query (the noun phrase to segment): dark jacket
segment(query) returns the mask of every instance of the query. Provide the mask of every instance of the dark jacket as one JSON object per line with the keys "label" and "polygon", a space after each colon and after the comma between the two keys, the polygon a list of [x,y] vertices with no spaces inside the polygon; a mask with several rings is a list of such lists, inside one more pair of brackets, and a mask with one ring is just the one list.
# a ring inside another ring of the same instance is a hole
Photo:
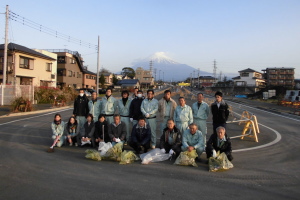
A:
{"label": "dark jacket", "polygon": [[225,135],[226,140],[221,147],[218,147],[218,138],[217,134],[212,134],[207,142],[206,147],[206,153],[208,158],[212,156],[212,151],[215,150],[216,152],[220,151],[220,153],[225,152],[225,153],[230,160],[232,150],[230,138]]}
{"label": "dark jacket", "polygon": [[125,141],[126,133],[126,124],[124,122],[120,121],[120,123],[116,126],[114,123],[114,122],[108,125],[108,132],[111,142],[113,139],[114,138],[118,138],[123,141],[124,139]]}
{"label": "dark jacket", "polygon": [[138,124],[135,124],[132,129],[131,138],[133,143],[138,143],[143,146],[149,142],[150,142],[151,138],[151,129],[149,125],[150,124],[146,124],[146,127],[141,128],[140,129]]}
{"label": "dark jacket", "polygon": [[145,99],[143,98],[136,98],[132,100],[130,107],[130,115],[129,113],[130,118],[134,118],[132,119],[137,120],[141,117],[143,117],[143,115],[141,111],[141,107],[142,101]]}
{"label": "dark jacket", "polygon": [[160,139],[160,146],[161,150],[162,148],[166,149],[165,144],[168,143],[168,139],[170,133],[173,140],[173,144],[171,144],[171,149],[177,149],[181,147],[182,143],[182,136],[179,130],[175,125],[174,128],[171,132],[170,132],[168,128],[165,128],[163,131],[163,133]]}
{"label": "dark jacket", "polygon": [[89,101],[87,97],[86,98],[86,94],[85,96],[84,94],[82,98],[79,94],[78,96],[75,100],[74,103],[74,107],[73,114],[77,116],[84,116],[86,117],[89,112],[88,103]]}
{"label": "dark jacket", "polygon": [[65,134],[66,136],[71,135],[72,135],[72,137],[76,136],[80,134],[80,129],[78,125],[78,124],[71,129],[71,125],[70,127],[69,123],[66,123],[65,128]]}
{"label": "dark jacket", "polygon": [[227,120],[229,115],[228,104],[224,101],[222,100],[219,109],[216,102],[212,103],[211,107],[211,111],[213,116],[213,123],[216,124],[225,124]]}
{"label": "dark jacket", "polygon": [[102,139],[103,141],[103,135],[102,126],[104,126],[104,142],[109,142],[111,141],[109,136],[108,133],[108,124],[106,120],[103,122],[97,121],[95,124],[95,137],[98,138]]}
{"label": "dark jacket", "polygon": [[86,123],[85,121],[84,128],[84,134],[82,134],[82,137],[86,137],[91,138],[94,136],[95,128],[95,124],[92,120],[89,126],[87,121]]}

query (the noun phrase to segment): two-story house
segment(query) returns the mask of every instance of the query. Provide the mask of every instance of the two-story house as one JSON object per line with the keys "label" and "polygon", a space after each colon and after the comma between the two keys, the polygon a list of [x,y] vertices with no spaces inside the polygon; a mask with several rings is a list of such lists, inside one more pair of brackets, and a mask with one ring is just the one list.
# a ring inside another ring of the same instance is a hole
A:
{"label": "two-story house", "polygon": [[232,78],[234,81],[234,86],[237,87],[243,87],[252,88],[253,92],[256,92],[265,87],[265,80],[262,73],[249,68],[239,71],[240,76]]}
{"label": "two-story house", "polygon": [[[7,84],[12,85],[22,85],[43,86],[54,87],[56,82],[56,54],[49,52],[39,50],[35,50],[13,43],[8,43],[7,62]],[[4,50],[4,44],[0,44],[0,75],[1,83],[3,80],[3,72]]]}
{"label": "two-story house", "polygon": [[81,87],[85,88],[96,89],[96,84],[97,74],[86,69],[88,68],[84,67],[83,74],[83,86]]}

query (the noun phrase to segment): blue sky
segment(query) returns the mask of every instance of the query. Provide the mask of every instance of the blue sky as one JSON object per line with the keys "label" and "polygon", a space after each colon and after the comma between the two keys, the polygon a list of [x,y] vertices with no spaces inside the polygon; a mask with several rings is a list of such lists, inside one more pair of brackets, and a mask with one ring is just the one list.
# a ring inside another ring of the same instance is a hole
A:
{"label": "blue sky", "polygon": [[[163,52],[176,61],[212,73],[213,60],[216,59],[218,70],[224,73],[233,73],[249,67],[258,71],[267,67],[296,67],[296,78],[300,78],[300,27],[299,23],[300,15],[300,0],[294,0],[180,0],[95,0],[91,1],[67,0],[53,1],[35,0],[26,1],[20,0],[11,1],[3,0],[0,3],[1,14],[5,12],[5,6],[9,5],[11,11],[37,23],[70,36],[96,45],[98,34],[101,38],[100,51],[100,62],[102,66],[114,72],[120,71],[123,67],[129,66],[137,59],[145,58],[157,52]],[[96,71],[97,57],[95,48],[88,48],[53,37],[10,20],[10,41],[22,45],[32,48],[49,49],[69,49],[73,51],[78,51],[82,54],[86,64],[91,71]],[[4,37],[4,14],[0,23],[0,35],[2,42]]]}

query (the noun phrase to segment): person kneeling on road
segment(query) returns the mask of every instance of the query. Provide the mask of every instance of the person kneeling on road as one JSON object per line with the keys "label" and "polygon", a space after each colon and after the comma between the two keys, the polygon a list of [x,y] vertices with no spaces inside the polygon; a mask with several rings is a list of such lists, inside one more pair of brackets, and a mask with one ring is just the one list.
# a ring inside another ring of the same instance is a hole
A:
{"label": "person kneeling on road", "polygon": [[113,117],[114,122],[108,125],[108,133],[110,138],[112,142],[112,146],[113,146],[118,143],[121,142],[124,144],[126,136],[126,125],[125,123],[121,121],[121,119],[120,115],[116,114]]}
{"label": "person kneeling on road", "polygon": [[198,159],[200,160],[200,157],[204,150],[203,136],[201,132],[202,131],[197,130],[197,125],[193,123],[189,125],[189,129],[186,129],[183,134],[182,144],[182,148],[181,146],[182,151],[188,151],[190,152],[195,149],[198,155]]}
{"label": "person kneeling on road", "polygon": [[140,154],[140,150],[141,152],[143,148],[145,154],[150,147],[151,135],[151,129],[149,125],[148,123],[147,125],[145,118],[141,117],[143,118],[139,118],[138,123],[134,125],[132,131],[131,136],[131,140],[129,143],[130,146],[135,150],[137,154]]}
{"label": "person kneeling on road", "polygon": [[61,116],[60,114],[56,114],[54,117],[54,121],[51,123],[52,135],[53,133],[52,138],[54,141],[52,145],[47,151],[48,152],[54,152],[54,146],[60,147],[62,146],[64,142],[64,138],[63,134],[64,134],[65,123],[61,120]]}
{"label": "person kneeling on road", "polygon": [[91,141],[93,140],[95,129],[95,124],[93,120],[93,116],[92,114],[88,114],[86,118],[87,121],[85,122],[84,127],[84,134],[82,134],[81,142],[81,146],[85,146],[83,145],[87,144],[91,145]]}
{"label": "person kneeling on road", "polygon": [[225,128],[221,126],[220,126],[216,128],[216,132],[218,133],[213,133],[207,143],[206,151],[207,157],[208,158],[213,157],[216,152],[220,151],[220,154],[224,152],[226,155],[229,161],[232,161],[233,159],[232,155],[231,154],[232,151],[230,138],[225,134],[226,132]]}
{"label": "person kneeling on road", "polygon": [[181,143],[182,138],[181,134],[179,130],[175,125],[174,121],[172,119],[168,119],[170,120],[167,120],[167,127],[163,129],[163,133],[160,139],[160,147],[162,152],[164,153],[168,153],[173,156],[178,157],[181,151],[181,147],[182,141]]}

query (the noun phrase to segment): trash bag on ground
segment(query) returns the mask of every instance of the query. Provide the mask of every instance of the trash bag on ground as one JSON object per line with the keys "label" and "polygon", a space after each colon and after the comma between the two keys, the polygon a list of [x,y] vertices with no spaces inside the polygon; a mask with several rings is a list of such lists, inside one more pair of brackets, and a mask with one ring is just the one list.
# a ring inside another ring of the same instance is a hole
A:
{"label": "trash bag on ground", "polygon": [[212,172],[223,171],[227,170],[231,168],[233,168],[233,164],[229,161],[225,153],[224,152],[220,154],[218,151],[216,158],[210,157],[209,160],[209,171]]}
{"label": "trash bag on ground", "polygon": [[126,151],[125,149],[125,151],[121,153],[121,160],[119,164],[127,164],[132,163],[136,160],[139,160],[139,157],[131,151]]}
{"label": "trash bag on ground", "polygon": [[191,152],[187,151],[181,152],[177,159],[176,160],[174,164],[177,165],[181,165],[186,166],[190,165],[195,167],[199,167],[198,166],[195,161],[195,158],[199,155],[196,152],[196,150],[192,150]]}
{"label": "trash bag on ground", "polygon": [[108,149],[112,148],[112,146],[111,142],[106,142],[108,143],[103,142],[99,142],[98,152],[99,151],[100,151],[100,155],[103,156],[105,155],[108,150]]}
{"label": "trash bag on ground", "polygon": [[101,158],[106,159],[117,161],[119,161],[117,162],[121,161],[121,155],[123,147],[123,143],[121,142],[117,143],[116,145],[109,149],[108,150],[104,156]]}
{"label": "trash bag on ground", "polygon": [[170,154],[162,153],[160,149],[158,148],[156,148],[146,153],[140,155],[140,157],[142,160],[142,164],[149,164],[151,162],[158,162],[166,160],[170,158],[171,156]]}
{"label": "trash bag on ground", "polygon": [[89,149],[88,149],[85,151],[86,155],[85,157],[89,159],[91,159],[97,161],[101,161],[101,157],[99,152],[95,150]]}

